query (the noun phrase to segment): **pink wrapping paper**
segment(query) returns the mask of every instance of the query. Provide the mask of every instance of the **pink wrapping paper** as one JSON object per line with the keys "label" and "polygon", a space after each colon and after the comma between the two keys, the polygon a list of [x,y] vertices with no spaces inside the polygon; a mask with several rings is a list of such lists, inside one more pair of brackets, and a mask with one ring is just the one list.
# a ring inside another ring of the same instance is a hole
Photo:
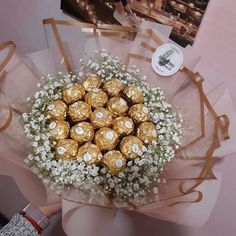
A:
{"label": "pink wrapping paper", "polygon": [[[0,138],[1,142],[0,161],[3,173],[12,176],[27,199],[37,204],[45,204],[58,201],[59,197],[48,189],[29,168],[24,165],[22,158],[27,152],[27,145],[24,139],[12,139],[12,137],[23,137],[18,118],[20,117],[14,113],[13,120],[10,126],[2,133]],[[209,180],[198,186],[196,190],[201,191],[204,197],[200,202],[192,204],[196,197],[196,193],[194,192],[186,196],[177,197],[174,201],[186,201],[186,203],[177,205],[173,207],[168,206],[172,201],[168,200],[155,203],[139,208],[138,212],[145,214],[152,217],[177,223],[195,226],[200,226],[207,220],[216,200],[221,182],[221,177],[219,173],[215,173],[217,180]],[[1,108],[6,108],[1,110],[1,124],[4,123],[4,116],[6,119],[8,110],[6,104],[10,104],[20,109],[24,109],[23,105],[26,98],[33,92],[38,79],[35,75],[44,74],[47,70],[45,64],[45,57],[48,51],[38,52],[36,64],[31,60],[31,69],[34,68],[35,74],[30,71],[16,54],[5,68],[7,78],[4,82],[3,90],[5,96],[1,96]],[[68,235],[94,235],[95,226],[99,225],[99,231],[95,235],[109,235],[111,226],[115,216],[115,209],[106,209],[98,207],[86,206],[68,201],[63,199],[63,228]],[[180,163],[179,168],[169,167],[171,171],[175,171],[172,176],[183,176],[185,171],[192,173],[199,173],[200,168],[196,166],[189,167],[190,163],[187,164],[188,170],[184,163]],[[189,68],[194,67],[199,59],[191,55],[192,51],[190,47],[185,50],[186,59],[185,64],[189,65]],[[173,94],[172,87],[172,83],[170,82],[167,94]],[[20,85],[20,95],[15,93],[15,89]],[[16,75],[18,79],[14,83],[10,82]],[[63,69],[64,63],[56,64]],[[155,81],[150,81],[154,86],[158,83]],[[181,77],[177,74],[174,80]],[[190,164],[198,163],[200,161],[194,161]],[[120,52],[117,48],[113,53]],[[72,47],[71,41],[67,45]],[[133,51],[138,52],[134,46]],[[75,54],[76,58],[81,54]],[[191,92],[196,92],[194,88]],[[189,98],[194,97],[189,94]],[[163,34],[161,38],[165,38]],[[84,49],[89,51],[89,48]],[[4,157],[9,156],[9,158]]]}

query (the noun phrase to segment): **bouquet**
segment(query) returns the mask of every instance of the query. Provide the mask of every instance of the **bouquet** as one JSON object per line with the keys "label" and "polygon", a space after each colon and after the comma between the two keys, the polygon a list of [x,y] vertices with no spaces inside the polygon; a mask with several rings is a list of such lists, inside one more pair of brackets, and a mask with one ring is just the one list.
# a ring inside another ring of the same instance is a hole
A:
{"label": "bouquet", "polygon": [[[64,226],[68,220],[73,203],[111,208],[133,209],[149,216],[178,223],[193,225],[198,224],[188,215],[190,207],[197,203],[203,208],[200,224],[206,221],[210,211],[204,209],[207,199],[212,207],[216,199],[219,182],[213,182],[219,176],[212,170],[215,162],[214,151],[221,146],[221,133],[224,139],[228,138],[229,118],[225,115],[217,115],[203,88],[203,79],[201,75],[192,71],[199,59],[189,47],[182,49],[184,57],[184,66],[175,74],[165,78],[157,74],[151,67],[151,60],[154,50],[168,40],[161,32],[145,28],[137,29],[106,25],[94,25],[50,19],[44,20],[49,46],[48,51],[32,54],[31,60],[24,60],[11,50],[8,65],[1,74],[6,78],[0,103],[2,109],[1,118],[5,122],[0,126],[1,136],[0,162],[7,174],[13,176],[28,198],[40,203],[57,198],[47,189],[48,185],[62,198],[66,205]],[[217,193],[213,196],[205,195],[206,189],[202,186],[206,184]],[[19,113],[22,113],[24,133],[19,121]],[[37,55],[41,57],[43,53],[47,56],[37,61]],[[22,156],[29,167],[23,165]],[[15,90],[14,81],[20,89]],[[26,108],[26,97],[29,103]],[[16,75],[20,78],[15,82]],[[32,171],[41,179],[36,178]]]}
{"label": "bouquet", "polygon": [[[43,77],[42,84],[38,84],[39,89],[33,98],[29,98],[30,108],[29,112],[22,114],[25,122],[24,129],[33,149],[31,154],[25,160],[39,175],[42,179],[51,185],[55,189],[64,191],[71,188],[78,188],[85,196],[79,195],[83,200],[88,199],[87,192],[94,191],[94,197],[90,196],[90,201],[94,202],[97,197],[96,189],[107,195],[114,205],[126,207],[128,203],[135,205],[143,204],[158,199],[158,184],[164,183],[165,179],[161,176],[166,164],[174,158],[176,149],[181,145],[182,135],[181,123],[183,119],[166,100],[163,91],[159,88],[150,88],[144,77],[139,74],[139,69],[135,67],[128,69],[121,63],[117,57],[113,57],[104,50],[95,51],[95,57],[88,60],[81,59],[77,75],[67,75],[59,74],[55,76],[50,75]],[[95,184],[99,188],[93,188]]]}

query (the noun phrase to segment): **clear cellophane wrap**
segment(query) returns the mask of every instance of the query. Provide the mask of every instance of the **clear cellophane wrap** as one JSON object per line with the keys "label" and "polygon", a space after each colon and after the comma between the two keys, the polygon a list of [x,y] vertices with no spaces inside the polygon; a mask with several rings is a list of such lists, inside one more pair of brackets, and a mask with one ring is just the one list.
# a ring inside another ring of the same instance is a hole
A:
{"label": "clear cellophane wrap", "polygon": [[[210,101],[204,89],[204,80],[199,72],[193,72],[194,67],[201,58],[194,53],[192,47],[182,48],[184,55],[184,62],[182,68],[175,74],[169,77],[162,77],[155,73],[151,65],[152,54],[162,43],[171,42],[165,34],[160,32],[160,28],[148,28],[148,24],[140,29],[109,25],[93,25],[84,23],[56,20],[52,18],[43,21],[45,28],[48,44],[48,48],[43,51],[34,53],[27,58],[20,56],[16,51],[15,46],[11,41],[1,45],[1,55],[0,74],[1,78],[0,113],[0,129],[1,133],[0,154],[1,172],[13,177],[21,190],[28,199],[38,204],[43,204],[57,201],[59,197],[47,186],[24,164],[23,160],[30,150],[23,132],[20,117],[21,113],[26,111],[26,98],[34,94],[40,81],[40,76],[49,73],[54,74],[59,72],[66,73],[77,73],[79,59],[94,56],[94,50],[106,49],[112,56],[117,56],[128,66],[136,65],[142,75],[146,75],[150,87],[160,87],[165,93],[167,101],[180,111],[184,118],[183,129],[183,144],[177,152],[174,160],[166,166],[163,176],[166,180],[166,184],[159,184],[159,199],[152,199],[139,206],[130,205],[127,209],[136,211],[155,218],[188,225],[201,225],[207,220],[216,200],[220,184],[220,174],[214,171],[213,167],[218,158],[213,154],[228,137],[229,119],[225,114],[217,114],[211,101],[218,101],[219,93],[214,96],[214,87],[210,86],[206,89],[212,93]],[[88,193],[86,196],[77,189],[65,190],[61,194],[63,201],[63,225],[66,232],[71,236],[75,232],[71,224],[83,218],[82,209],[88,209],[83,214],[90,217],[91,211],[95,214],[103,214],[107,222],[111,222],[110,218],[116,209],[114,205],[102,191],[95,197]]]}

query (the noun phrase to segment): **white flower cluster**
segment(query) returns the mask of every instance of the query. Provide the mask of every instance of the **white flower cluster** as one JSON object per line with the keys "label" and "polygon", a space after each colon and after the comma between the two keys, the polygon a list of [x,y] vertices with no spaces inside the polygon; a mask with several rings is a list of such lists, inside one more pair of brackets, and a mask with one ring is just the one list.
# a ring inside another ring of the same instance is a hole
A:
{"label": "white flower cluster", "polygon": [[[142,203],[147,200],[151,184],[158,184],[166,182],[160,176],[167,162],[171,161],[175,154],[175,150],[180,146],[182,137],[181,120],[170,104],[165,99],[163,91],[159,88],[150,88],[145,77],[140,77],[139,71],[135,66],[131,69],[127,69],[119,60],[117,57],[113,58],[103,49],[101,52],[95,51],[95,57],[88,60],[80,60],[80,66],[78,75],[65,75],[59,74],[55,76],[48,75],[42,79],[42,83],[39,87],[39,91],[35,94],[34,98],[29,99],[30,105],[30,112],[22,114],[25,122],[25,132],[32,146],[32,152],[25,161],[32,167],[34,172],[38,174],[44,181],[52,186],[56,189],[61,189],[76,188],[85,190],[86,186],[90,186],[95,184],[99,186],[105,194],[109,194],[114,199],[120,202],[127,199],[135,204]],[[87,74],[98,74],[104,82],[116,77],[125,85],[136,85],[144,93],[144,103],[151,112],[151,120],[156,126],[158,133],[158,141],[154,141],[151,145],[146,145],[140,153],[138,159],[127,161],[127,167],[117,176],[112,176],[103,165],[95,166],[87,166],[80,157],[73,161],[59,160],[54,159],[54,147],[56,142],[51,140],[47,128],[49,121],[49,117],[45,116],[45,109],[50,101],[61,99],[62,95],[61,88],[73,82],[77,82]],[[152,191],[158,199],[158,186],[152,189]]]}

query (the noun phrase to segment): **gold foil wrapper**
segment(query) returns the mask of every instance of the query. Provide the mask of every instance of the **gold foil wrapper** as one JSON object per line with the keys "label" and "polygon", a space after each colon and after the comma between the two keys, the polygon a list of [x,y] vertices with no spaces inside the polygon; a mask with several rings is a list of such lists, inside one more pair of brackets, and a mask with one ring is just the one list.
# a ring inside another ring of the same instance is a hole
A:
{"label": "gold foil wrapper", "polygon": [[65,139],[69,136],[70,126],[68,122],[60,120],[54,120],[56,121],[52,121],[49,125],[49,131],[52,138],[56,140]]}
{"label": "gold foil wrapper", "polygon": [[99,88],[101,85],[101,81],[99,76],[98,75],[94,75],[93,74],[86,76],[85,81],[84,80],[83,85],[86,91],[90,91],[95,88]]}
{"label": "gold foil wrapper", "polygon": [[114,149],[118,142],[118,134],[116,132],[109,128],[105,127],[103,127],[96,132],[95,137],[95,142],[99,147],[102,150],[110,150]]}
{"label": "gold foil wrapper", "polygon": [[149,120],[150,113],[147,107],[142,104],[136,104],[132,106],[129,110],[128,114],[134,121],[138,123],[140,122],[144,122]]}
{"label": "gold foil wrapper", "polygon": [[123,155],[122,155],[120,151],[116,150],[112,150],[112,151],[107,152],[104,156],[102,160],[103,163],[107,170],[113,175],[117,175],[121,172],[123,171],[123,170],[126,166],[126,160]]}
{"label": "gold foil wrapper", "polygon": [[137,158],[140,152],[142,152],[143,144],[143,143],[138,137],[130,135],[122,139],[121,143],[120,144],[120,148],[121,152],[125,155],[125,157],[129,159],[133,159]]}
{"label": "gold foil wrapper", "polygon": [[78,149],[78,157],[81,157],[86,164],[90,165],[94,164],[98,164],[101,160],[103,156],[98,146],[89,142],[87,143],[86,143]]}
{"label": "gold foil wrapper", "polygon": [[85,90],[82,84],[74,83],[75,84],[71,84],[66,87],[64,87],[62,92],[63,98],[64,101],[68,104],[74,103],[75,102],[81,99],[82,99],[85,94]]}
{"label": "gold foil wrapper", "polygon": [[108,100],[108,96],[105,92],[98,88],[94,88],[85,95],[85,101],[94,108],[102,107],[106,104]]}
{"label": "gold foil wrapper", "polygon": [[91,106],[88,104],[82,101],[78,101],[69,106],[69,110],[68,113],[71,118],[73,122],[77,122],[86,120],[86,119],[90,118],[90,116],[92,112]]}
{"label": "gold foil wrapper", "polygon": [[74,140],[78,142],[80,144],[84,142],[88,142],[92,141],[92,140],[94,136],[94,131],[93,127],[90,123],[86,122],[80,122],[71,128],[70,133],[70,137]]}
{"label": "gold foil wrapper", "polygon": [[138,88],[135,86],[129,86],[125,88],[124,91],[125,96],[129,99],[128,100],[134,104],[139,103],[143,103],[144,101],[144,96],[142,90]]}
{"label": "gold foil wrapper", "polygon": [[108,110],[104,108],[100,107],[102,108],[97,108],[91,115],[91,121],[92,125],[96,128],[108,127],[112,125],[113,118],[113,114]]}
{"label": "gold foil wrapper", "polygon": [[129,108],[127,103],[123,98],[119,97],[114,97],[110,98],[107,104],[107,106],[108,110],[112,112],[114,114],[118,116],[122,116],[123,115],[127,112],[128,108]]}
{"label": "gold foil wrapper", "polygon": [[68,108],[66,104],[62,101],[61,100],[57,100],[52,102],[47,106],[46,114],[50,116],[51,119],[64,120],[66,117],[67,112]]}
{"label": "gold foil wrapper", "polygon": [[58,159],[69,160],[75,160],[77,157],[78,143],[76,141],[69,139],[64,139],[62,140],[61,140],[57,143],[55,151],[57,160]]}
{"label": "gold foil wrapper", "polygon": [[143,142],[148,143],[152,143],[152,142],[157,140],[157,130],[155,126],[152,122],[145,122],[140,124],[137,130],[137,135]]}
{"label": "gold foil wrapper", "polygon": [[103,86],[103,90],[109,94],[109,95],[113,97],[118,96],[120,92],[124,89],[124,85],[118,80],[114,78],[109,81],[105,82]]}
{"label": "gold foil wrapper", "polygon": [[113,125],[113,130],[119,135],[127,135],[131,133],[134,129],[134,123],[132,119],[128,117],[119,117],[115,119]]}

